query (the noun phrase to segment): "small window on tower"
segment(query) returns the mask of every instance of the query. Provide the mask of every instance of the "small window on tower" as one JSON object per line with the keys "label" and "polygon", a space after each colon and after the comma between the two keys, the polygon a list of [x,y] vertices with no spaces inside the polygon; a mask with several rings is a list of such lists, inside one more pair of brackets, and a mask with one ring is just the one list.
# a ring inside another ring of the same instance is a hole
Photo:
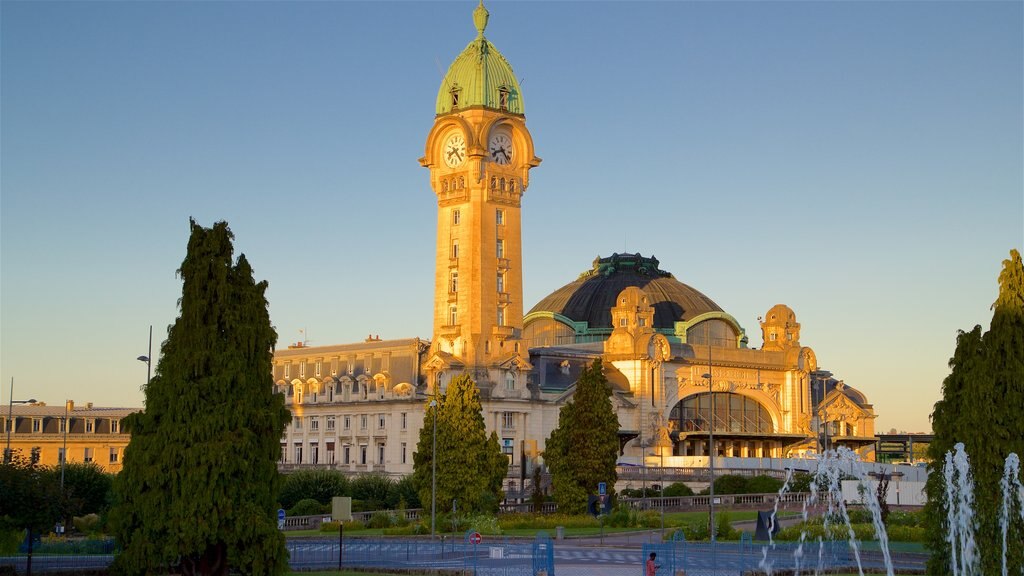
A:
{"label": "small window on tower", "polygon": [[458,271],[453,269],[450,273],[450,293],[458,293]]}
{"label": "small window on tower", "polygon": [[503,209],[496,209],[496,225],[505,225],[505,217],[504,219],[505,214]]}
{"label": "small window on tower", "polygon": [[769,336],[771,341],[775,341],[776,339],[776,333],[772,332]]}
{"label": "small window on tower", "polygon": [[641,327],[645,327],[646,325],[646,319],[644,318],[639,318],[638,320],[640,328]]}
{"label": "small window on tower", "polygon": [[451,102],[452,108],[458,108],[459,104],[459,90],[454,89],[450,91],[451,97]]}
{"label": "small window on tower", "polygon": [[459,225],[461,220],[461,213],[459,209],[456,209],[452,211],[452,224],[455,225]]}
{"label": "small window on tower", "polygon": [[504,258],[504,243],[503,239],[498,239],[496,245],[496,254],[497,258]]}
{"label": "small window on tower", "polygon": [[619,325],[621,327],[627,327],[627,319],[625,318],[620,318]]}
{"label": "small window on tower", "polygon": [[449,325],[453,326],[458,324],[457,317],[457,306],[450,306],[449,311]]}
{"label": "small window on tower", "polygon": [[[457,259],[459,256],[459,245],[457,239],[453,239],[451,247],[451,258]],[[287,378],[287,373],[286,376]]]}
{"label": "small window on tower", "polygon": [[499,307],[497,310],[497,326],[505,326],[505,311],[503,307]]}

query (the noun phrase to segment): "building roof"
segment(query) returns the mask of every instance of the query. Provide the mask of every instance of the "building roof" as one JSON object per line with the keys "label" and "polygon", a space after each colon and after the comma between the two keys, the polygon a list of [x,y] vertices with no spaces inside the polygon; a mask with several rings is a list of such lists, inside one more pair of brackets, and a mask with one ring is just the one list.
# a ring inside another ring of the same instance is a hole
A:
{"label": "building roof", "polygon": [[560,314],[575,321],[587,321],[590,328],[611,328],[612,323],[610,310],[615,304],[615,299],[622,290],[630,286],[639,287],[647,294],[655,311],[654,328],[672,329],[676,321],[685,321],[708,312],[722,312],[721,308],[712,300],[697,290],[675,279],[673,275],[658,268],[659,261],[654,257],[647,258],[637,254],[615,254],[609,257],[595,259],[591,270],[584,272],[577,280],[558,289],[537,303],[529,313],[548,312]]}
{"label": "building roof", "polygon": [[[517,80],[510,64],[494,46],[484,36],[483,32],[486,27],[489,15],[481,0],[479,6],[474,10],[473,17],[478,34],[452,63],[440,86],[436,103],[436,113],[440,115],[471,107],[480,106],[516,114],[524,114],[522,94]],[[505,106],[501,107],[501,95],[502,91],[507,92],[507,100]],[[452,93],[458,91],[458,106],[454,105]]]}

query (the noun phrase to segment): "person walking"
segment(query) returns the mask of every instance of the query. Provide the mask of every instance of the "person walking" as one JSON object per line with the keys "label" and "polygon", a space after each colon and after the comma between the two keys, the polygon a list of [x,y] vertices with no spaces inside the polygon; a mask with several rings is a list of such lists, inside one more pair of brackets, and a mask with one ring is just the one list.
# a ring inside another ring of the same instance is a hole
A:
{"label": "person walking", "polygon": [[656,564],[656,552],[651,552],[647,561],[646,560],[645,576],[656,576],[657,569],[661,566]]}

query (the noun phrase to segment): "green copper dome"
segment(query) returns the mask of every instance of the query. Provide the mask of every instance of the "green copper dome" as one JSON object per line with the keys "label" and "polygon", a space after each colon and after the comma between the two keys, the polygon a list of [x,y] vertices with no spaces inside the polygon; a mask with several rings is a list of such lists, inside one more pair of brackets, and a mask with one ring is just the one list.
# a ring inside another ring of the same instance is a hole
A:
{"label": "green copper dome", "polygon": [[436,113],[440,115],[471,107],[481,106],[496,110],[501,110],[516,114],[523,114],[523,102],[519,84],[509,63],[483,35],[489,15],[481,0],[480,4],[474,11],[474,23],[478,32],[477,36],[452,63],[440,86],[437,98]]}

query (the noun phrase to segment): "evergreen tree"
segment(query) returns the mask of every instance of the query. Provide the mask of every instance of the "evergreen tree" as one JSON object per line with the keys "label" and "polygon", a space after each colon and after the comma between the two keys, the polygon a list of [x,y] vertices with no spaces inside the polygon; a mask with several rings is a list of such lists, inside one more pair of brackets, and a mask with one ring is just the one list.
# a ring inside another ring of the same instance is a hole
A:
{"label": "evergreen tree", "polygon": [[[946,453],[958,442],[963,442],[970,461],[975,484],[975,499],[977,526],[976,540],[981,572],[986,575],[1000,574],[1002,540],[999,519],[1002,496],[999,485],[1007,455],[1012,452],[1024,456],[1024,337],[1024,266],[1019,253],[1013,249],[999,276],[999,295],[993,306],[993,317],[989,331],[983,333],[980,326],[958,334],[956,348],[949,364],[951,371],[942,384],[943,398],[935,404],[932,417],[934,440],[929,447],[929,455],[933,458],[926,487],[928,498],[925,512],[928,520],[927,543],[932,552],[928,566],[930,574],[951,574],[949,545],[945,539],[947,527],[947,509],[945,503],[945,480],[942,470]],[[1008,551],[1009,573],[1020,573],[1024,567],[1024,549],[1011,544]],[[1017,514],[1010,526],[1008,542],[1024,542],[1024,523]]]}
{"label": "evergreen tree", "polygon": [[179,317],[169,330],[154,377],[145,388],[145,410],[128,417],[124,424],[132,437],[114,487],[120,501],[112,512],[112,522],[123,549],[113,567],[119,574],[174,573],[223,575],[232,572],[254,575],[280,574],[288,567],[283,535],[276,529],[274,514],[280,480],[275,466],[281,455],[280,440],[289,416],[282,395],[274,392],[271,371],[276,334],[270,323],[265,294],[267,282],[256,283],[244,254],[232,263],[232,234],[224,221],[206,229],[192,222],[186,257],[178,271],[183,283]]}
{"label": "evergreen tree", "polygon": [[588,496],[597,494],[598,483],[606,482],[609,487],[613,487],[617,477],[615,466],[619,451],[618,431],[619,423],[611,402],[612,391],[603,373],[601,361],[597,358],[590,368],[582,372],[576,385],[572,400],[562,407],[559,414],[559,423],[547,440],[544,458],[552,478],[553,497],[562,513],[583,513],[586,509]]}
{"label": "evergreen tree", "polygon": [[491,512],[496,510],[502,496],[501,485],[507,473],[508,459],[502,454],[496,433],[487,436],[478,389],[474,381],[465,373],[449,383],[445,394],[433,397],[437,404],[436,408],[428,406],[414,458],[413,482],[425,509],[431,505],[434,418],[437,417],[436,453],[437,510],[439,514],[451,509],[456,499],[459,512]]}

